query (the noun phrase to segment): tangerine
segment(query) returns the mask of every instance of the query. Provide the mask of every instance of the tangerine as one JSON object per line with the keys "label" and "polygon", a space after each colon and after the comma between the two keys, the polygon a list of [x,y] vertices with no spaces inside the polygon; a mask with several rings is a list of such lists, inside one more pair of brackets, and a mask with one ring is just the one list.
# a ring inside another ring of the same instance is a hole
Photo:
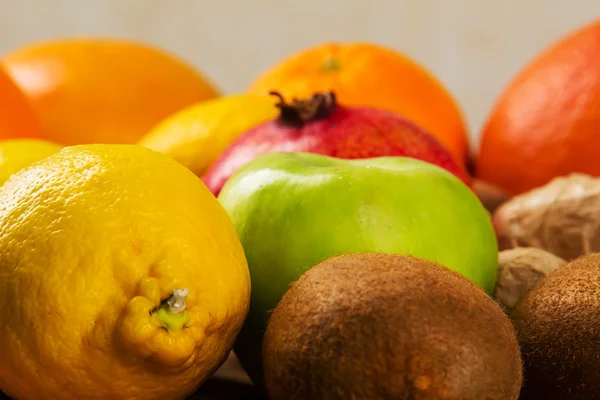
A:
{"label": "tangerine", "polygon": [[600,19],[581,27],[560,38],[530,61],[507,86],[492,109],[482,129],[480,144],[476,159],[475,173],[478,178],[503,189],[514,196],[543,185],[556,177],[578,172],[600,176],[600,162],[598,156],[600,152]]}
{"label": "tangerine", "polygon": [[96,143],[135,143],[157,123],[172,113],[191,104],[219,96],[218,90],[200,72],[177,57],[162,50],[143,43],[111,38],[68,38],[34,43],[17,49],[5,55],[1,61],[9,73],[30,99],[41,121],[44,138],[65,145]]}
{"label": "tangerine", "polygon": [[34,110],[25,95],[10,77],[3,68],[0,67],[0,139],[37,138],[41,136],[41,127]]}
{"label": "tangerine", "polygon": [[363,106],[380,108],[395,112],[412,121],[431,133],[448,149],[458,162],[465,165],[469,149],[468,129],[459,106],[448,90],[426,68],[407,56],[390,48],[366,42],[336,43],[327,42],[295,53],[275,64],[255,79],[248,89],[250,93],[266,94],[271,91],[277,91],[286,98],[308,98],[317,92],[334,91],[340,102],[350,106]]}

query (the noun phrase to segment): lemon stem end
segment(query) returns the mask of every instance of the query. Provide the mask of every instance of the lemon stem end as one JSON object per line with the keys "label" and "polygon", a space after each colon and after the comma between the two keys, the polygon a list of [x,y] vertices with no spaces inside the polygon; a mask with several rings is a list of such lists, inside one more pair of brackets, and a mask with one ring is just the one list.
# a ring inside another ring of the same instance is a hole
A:
{"label": "lemon stem end", "polygon": [[156,308],[152,314],[154,318],[159,324],[161,327],[166,329],[170,332],[175,332],[184,328],[188,322],[188,314],[186,311],[186,298],[188,294],[188,289],[186,288],[182,290],[176,288],[167,299],[160,306]]}

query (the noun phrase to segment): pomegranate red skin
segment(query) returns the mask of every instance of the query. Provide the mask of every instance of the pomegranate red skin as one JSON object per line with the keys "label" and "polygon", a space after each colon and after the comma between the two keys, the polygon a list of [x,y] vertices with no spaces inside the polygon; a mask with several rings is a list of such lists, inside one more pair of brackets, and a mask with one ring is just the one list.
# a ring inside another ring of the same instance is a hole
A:
{"label": "pomegranate red skin", "polygon": [[450,154],[436,138],[412,122],[390,111],[366,107],[352,107],[337,105],[331,114],[321,119],[307,121],[300,127],[290,126],[278,119],[266,122],[248,131],[228,146],[207,171],[201,179],[216,197],[225,183],[234,172],[259,155],[270,152],[311,152],[345,159],[368,158],[383,156],[402,156],[416,158],[442,167],[461,179],[467,186],[471,187],[471,178],[464,167],[456,163]]}

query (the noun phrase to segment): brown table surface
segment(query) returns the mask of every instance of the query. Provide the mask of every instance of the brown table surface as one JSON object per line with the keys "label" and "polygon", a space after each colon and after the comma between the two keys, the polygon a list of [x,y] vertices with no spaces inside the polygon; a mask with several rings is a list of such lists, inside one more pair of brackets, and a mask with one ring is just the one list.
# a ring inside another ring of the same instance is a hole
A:
{"label": "brown table surface", "polygon": [[267,400],[266,396],[252,384],[250,380],[239,364],[234,354],[232,353],[222,367],[217,371],[213,377],[203,384],[195,394],[188,398],[188,400]]}

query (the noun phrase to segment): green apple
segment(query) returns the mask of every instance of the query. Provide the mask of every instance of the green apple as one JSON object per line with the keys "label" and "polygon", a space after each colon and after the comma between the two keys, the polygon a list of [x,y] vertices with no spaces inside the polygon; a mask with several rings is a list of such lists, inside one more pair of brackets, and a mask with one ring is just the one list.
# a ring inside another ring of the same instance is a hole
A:
{"label": "green apple", "polygon": [[245,251],[251,274],[252,290],[250,311],[235,346],[235,353],[256,385],[262,385],[261,351],[262,339],[269,315],[292,283],[311,267],[335,255],[357,252],[383,252],[409,254],[436,262],[462,274],[491,295],[494,289],[497,273],[497,243],[490,215],[472,190],[450,172],[433,164],[408,157],[384,157],[348,160],[310,153],[266,153],[248,163],[229,179],[218,197],[234,224]]}

